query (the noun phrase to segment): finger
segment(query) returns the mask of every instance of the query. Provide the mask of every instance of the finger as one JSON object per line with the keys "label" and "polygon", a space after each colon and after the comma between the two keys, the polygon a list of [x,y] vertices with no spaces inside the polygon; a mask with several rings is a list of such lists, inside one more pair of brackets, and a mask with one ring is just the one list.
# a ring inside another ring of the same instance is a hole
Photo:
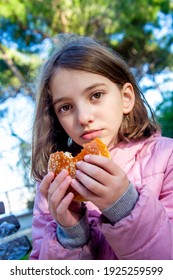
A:
{"label": "finger", "polygon": [[119,169],[119,166],[114,162],[110,159],[109,158],[97,155],[87,155],[84,157],[84,161],[99,167],[103,169],[107,172],[111,174],[112,175],[116,175],[116,170]]}
{"label": "finger", "polygon": [[54,174],[53,172],[49,172],[43,179],[40,184],[40,192],[46,197],[47,197],[47,193],[50,185],[54,178]]}
{"label": "finger", "polygon": [[64,197],[59,205],[56,210],[56,214],[59,216],[64,216],[68,210],[71,203],[74,197],[74,194],[71,192],[69,193]]}
{"label": "finger", "polygon": [[61,171],[55,178],[51,184],[49,188],[49,194],[50,196],[52,192],[53,194],[56,189],[57,189],[57,185],[58,187],[65,179],[68,175],[68,171],[64,169],[64,170]]}
{"label": "finger", "polygon": [[72,184],[71,182],[72,187],[84,197],[87,198],[94,195],[99,196],[101,196],[103,193],[105,189],[105,186],[101,184],[94,179],[84,173],[79,170],[77,170],[76,175],[76,181],[74,178],[74,182],[72,179]]}
{"label": "finger", "polygon": [[72,179],[71,185],[75,191],[77,191],[81,196],[86,198],[88,200],[92,201],[92,198],[95,197],[95,194],[93,193],[83,185],[78,180],[74,179]]}
{"label": "finger", "polygon": [[[83,185],[88,187],[88,184],[91,185],[97,182],[105,186],[106,186],[109,180],[112,175],[100,167],[90,163],[82,161],[81,161],[77,163],[77,166],[78,170],[76,171],[76,175],[77,179],[82,182]],[[94,179],[94,183],[91,179],[91,178]],[[84,175],[84,174],[88,175],[87,177],[85,176]],[[82,174],[79,172],[80,171],[82,171]]]}
{"label": "finger", "polygon": [[55,209],[61,202],[61,201],[64,197],[66,193],[66,192],[69,187],[71,183],[71,177],[69,176],[67,176],[60,184],[56,186],[56,190],[55,188],[53,193],[51,188],[50,190],[49,188],[48,193],[48,201],[51,208],[51,209]]}

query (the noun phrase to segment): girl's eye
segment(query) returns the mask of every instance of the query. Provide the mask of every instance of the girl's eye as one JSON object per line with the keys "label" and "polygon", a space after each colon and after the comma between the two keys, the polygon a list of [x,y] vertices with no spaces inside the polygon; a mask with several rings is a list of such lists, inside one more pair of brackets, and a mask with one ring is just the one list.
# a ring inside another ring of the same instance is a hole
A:
{"label": "girl's eye", "polygon": [[96,92],[92,95],[92,99],[98,99],[102,97],[103,93],[101,92]]}
{"label": "girl's eye", "polygon": [[72,107],[69,105],[62,105],[64,106],[60,107],[59,111],[62,112],[66,112]]}

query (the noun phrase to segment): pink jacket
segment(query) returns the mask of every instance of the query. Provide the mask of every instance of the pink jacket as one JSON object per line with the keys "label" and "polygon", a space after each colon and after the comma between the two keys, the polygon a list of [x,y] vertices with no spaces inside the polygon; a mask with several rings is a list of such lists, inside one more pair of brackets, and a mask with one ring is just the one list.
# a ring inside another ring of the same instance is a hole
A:
{"label": "pink jacket", "polygon": [[115,147],[110,150],[112,158],[128,175],[129,179],[133,184],[139,193],[139,198],[134,208],[130,214],[113,225],[103,222],[99,210],[90,202],[86,203],[88,211],[88,222],[90,226],[90,240],[85,246],[72,249],[66,249],[57,241],[56,230],[57,224],[53,219],[49,212],[46,199],[40,194],[38,185],[35,203],[33,221],[33,249],[29,259],[57,259],[61,260],[68,259],[98,259],[113,260],[117,259],[124,260],[152,259],[159,260],[164,260],[173,259],[173,139],[166,138],[155,135],[148,139],[134,143],[125,144],[120,143]]}

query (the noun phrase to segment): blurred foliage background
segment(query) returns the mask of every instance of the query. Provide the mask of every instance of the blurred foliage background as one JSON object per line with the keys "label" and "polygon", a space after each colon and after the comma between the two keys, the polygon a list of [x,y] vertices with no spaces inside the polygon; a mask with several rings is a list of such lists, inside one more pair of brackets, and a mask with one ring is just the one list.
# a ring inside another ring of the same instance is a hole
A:
{"label": "blurred foliage background", "polygon": [[[34,87],[32,83],[38,67],[48,54],[50,50],[51,38],[59,33],[76,33],[80,35],[88,35],[98,40],[117,51],[121,54],[131,68],[136,78],[141,85],[144,93],[149,92],[154,99],[155,89],[159,92],[163,100],[155,109],[156,116],[162,127],[163,135],[173,137],[173,85],[173,58],[173,0],[101,0],[34,0],[0,0],[0,104],[11,98],[15,98],[20,94],[33,101],[34,107]],[[23,170],[24,181],[28,184],[29,176],[29,172],[26,172],[26,166],[29,166],[30,158],[30,143],[22,139],[11,127],[11,132],[19,141],[19,148],[21,159],[24,159]],[[0,118],[4,118],[7,113],[7,109],[0,109]]]}

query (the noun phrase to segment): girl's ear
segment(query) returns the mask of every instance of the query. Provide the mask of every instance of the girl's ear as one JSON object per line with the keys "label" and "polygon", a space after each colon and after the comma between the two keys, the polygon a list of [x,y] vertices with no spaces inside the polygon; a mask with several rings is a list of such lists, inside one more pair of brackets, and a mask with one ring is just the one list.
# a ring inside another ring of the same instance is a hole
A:
{"label": "girl's ear", "polygon": [[135,95],[133,87],[131,83],[125,83],[122,89],[122,93],[123,105],[123,113],[126,114],[130,113],[132,110],[134,106],[135,102]]}

